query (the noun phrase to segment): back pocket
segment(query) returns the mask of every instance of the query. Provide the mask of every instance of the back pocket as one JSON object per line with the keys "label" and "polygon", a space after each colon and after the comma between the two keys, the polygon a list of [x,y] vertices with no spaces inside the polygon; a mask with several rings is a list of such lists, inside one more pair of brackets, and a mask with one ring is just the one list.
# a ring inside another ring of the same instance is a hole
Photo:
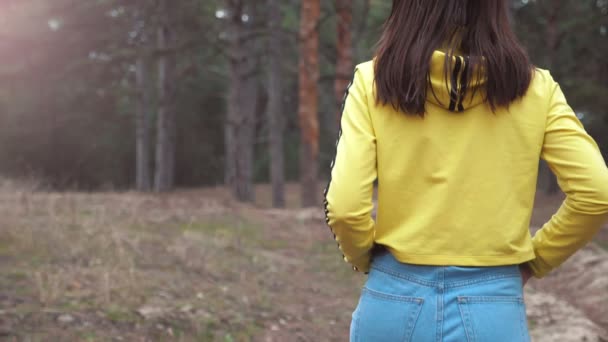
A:
{"label": "back pocket", "polygon": [[351,328],[351,342],[375,342],[379,341],[388,342],[409,342],[424,301],[422,298],[409,297],[386,294],[364,288],[358,306],[353,315],[353,320]]}
{"label": "back pocket", "polygon": [[527,323],[524,300],[520,297],[504,297],[478,296],[476,297],[458,297],[458,302],[462,319],[466,332],[468,342],[484,342],[488,341],[499,342],[526,342],[530,341]]}

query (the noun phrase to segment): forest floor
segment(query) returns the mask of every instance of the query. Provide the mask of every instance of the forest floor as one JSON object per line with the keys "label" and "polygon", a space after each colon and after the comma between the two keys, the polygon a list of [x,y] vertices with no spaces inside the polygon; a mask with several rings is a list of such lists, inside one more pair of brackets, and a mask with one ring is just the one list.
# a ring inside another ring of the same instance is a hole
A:
{"label": "forest floor", "polygon": [[[148,195],[133,193],[50,193],[29,191],[26,186],[0,185],[0,341],[347,341],[349,321],[365,277],[351,271],[342,261],[323,219],[321,210],[297,210],[297,187],[290,186],[288,202],[290,210],[267,209],[269,190],[259,186],[256,206],[234,204],[222,188],[182,191],[164,195]],[[598,245],[608,246],[606,233],[597,243],[585,249],[547,280],[531,282],[526,294],[530,325],[534,341],[608,341],[608,253]],[[540,226],[559,204],[560,198],[539,198],[534,224]]]}

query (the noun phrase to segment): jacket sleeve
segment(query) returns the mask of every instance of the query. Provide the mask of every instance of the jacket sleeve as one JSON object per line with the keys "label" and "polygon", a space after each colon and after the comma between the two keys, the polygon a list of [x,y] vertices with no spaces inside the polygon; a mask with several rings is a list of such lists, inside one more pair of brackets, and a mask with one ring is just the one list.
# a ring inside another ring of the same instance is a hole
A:
{"label": "jacket sleeve", "polygon": [[567,196],[559,211],[534,235],[533,242],[536,259],[528,263],[536,276],[541,278],[560,265],[592,239],[608,218],[608,170],[597,145],[587,133],[571,108],[558,84],[551,80],[551,100],[546,125],[545,137],[542,152],[542,156],[556,176],[560,187]]}
{"label": "jacket sleeve", "polygon": [[346,262],[351,263],[356,271],[368,272],[370,261],[370,251],[373,245],[375,223],[372,217],[373,204],[372,199],[374,182],[377,178],[376,147],[376,139],[368,108],[368,99],[362,72],[355,69],[355,75],[346,93],[344,101],[340,132],[338,137],[336,158],[332,164],[331,179],[325,191],[325,207],[326,221],[333,232]]}

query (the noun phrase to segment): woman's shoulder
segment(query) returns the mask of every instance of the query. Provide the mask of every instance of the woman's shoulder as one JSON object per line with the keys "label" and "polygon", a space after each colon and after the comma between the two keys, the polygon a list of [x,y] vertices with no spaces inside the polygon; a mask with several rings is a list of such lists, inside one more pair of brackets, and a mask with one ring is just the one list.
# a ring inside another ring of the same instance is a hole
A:
{"label": "woman's shoulder", "polygon": [[542,91],[546,91],[555,87],[556,83],[551,74],[549,70],[539,68],[535,67],[533,77],[530,87],[537,90]]}
{"label": "woman's shoulder", "polygon": [[363,86],[364,89],[369,90],[373,89],[373,84],[375,79],[374,72],[374,61],[370,60],[356,65],[354,72],[353,79],[353,83],[359,83],[360,86]]}
{"label": "woman's shoulder", "polygon": [[355,72],[360,74],[360,77],[367,81],[373,81],[374,79],[374,60],[370,60],[359,64],[355,67]]}
{"label": "woman's shoulder", "polygon": [[364,73],[371,73],[373,76],[374,68],[374,60],[368,60],[370,61],[363,62],[359,64],[356,66],[356,70],[358,70]]}

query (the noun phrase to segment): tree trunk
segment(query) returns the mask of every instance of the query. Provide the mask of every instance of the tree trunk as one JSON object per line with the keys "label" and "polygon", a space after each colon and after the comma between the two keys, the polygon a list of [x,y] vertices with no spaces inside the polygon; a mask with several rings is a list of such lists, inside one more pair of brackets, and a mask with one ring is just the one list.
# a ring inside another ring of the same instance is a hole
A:
{"label": "tree trunk", "polygon": [[352,23],[353,19],[352,12],[352,0],[336,0],[335,5],[337,13],[337,46],[336,75],[334,88],[338,110],[336,117],[339,124],[342,112],[340,104],[342,103],[345,91],[352,77],[353,69],[352,36]]}
{"label": "tree trunk", "polygon": [[267,112],[269,127],[270,172],[272,188],[272,203],[274,208],[285,208],[285,192],[284,188],[285,176],[284,171],[283,110],[282,106],[283,96],[283,86],[281,68],[281,41],[279,32],[282,20],[279,0],[268,0],[269,22],[268,63],[269,67],[268,84],[269,99]]}
{"label": "tree trunk", "polygon": [[136,190],[146,192],[151,190],[150,149],[150,120],[148,111],[150,102],[150,94],[148,90],[148,75],[147,64],[144,58],[140,57],[137,61],[136,72],[136,85],[137,89],[136,110]]}
{"label": "tree trunk", "polygon": [[[254,202],[255,198],[253,179],[255,130],[255,119],[257,106],[259,87],[256,79],[252,77],[248,77],[242,80],[242,96],[240,100],[240,111],[242,118],[238,129],[237,138],[237,151],[236,160],[237,168],[235,190],[238,200],[245,202]],[[247,51],[252,51],[248,48]]]}
{"label": "tree trunk", "polygon": [[[173,99],[172,68],[172,62],[167,54],[163,53],[158,60],[158,102],[157,125],[156,157],[155,188],[156,192],[162,192],[171,190],[174,185],[173,172],[174,174],[175,152],[175,119],[174,110],[172,104]],[[157,49],[161,51],[168,49],[170,40],[170,31],[167,18],[165,13],[167,8],[166,0],[161,0],[160,3],[161,12],[164,17],[157,33]]]}
{"label": "tree trunk", "polygon": [[318,205],[319,195],[317,185],[319,138],[318,107],[318,87],[317,83],[319,78],[319,36],[318,27],[320,15],[320,0],[308,0],[302,2],[300,24],[300,50],[299,73],[299,118],[301,134],[300,163],[301,199],[303,207],[310,207]]}
{"label": "tree trunk", "polygon": [[244,202],[253,202],[255,198],[253,184],[253,163],[256,101],[257,101],[257,84],[251,73],[256,64],[250,38],[245,37],[249,26],[243,22],[244,8],[243,0],[227,1],[230,16],[228,25],[230,69],[229,67],[230,83],[227,117],[225,125],[225,149],[226,153],[225,170],[225,184],[231,188],[233,196],[238,200]]}

